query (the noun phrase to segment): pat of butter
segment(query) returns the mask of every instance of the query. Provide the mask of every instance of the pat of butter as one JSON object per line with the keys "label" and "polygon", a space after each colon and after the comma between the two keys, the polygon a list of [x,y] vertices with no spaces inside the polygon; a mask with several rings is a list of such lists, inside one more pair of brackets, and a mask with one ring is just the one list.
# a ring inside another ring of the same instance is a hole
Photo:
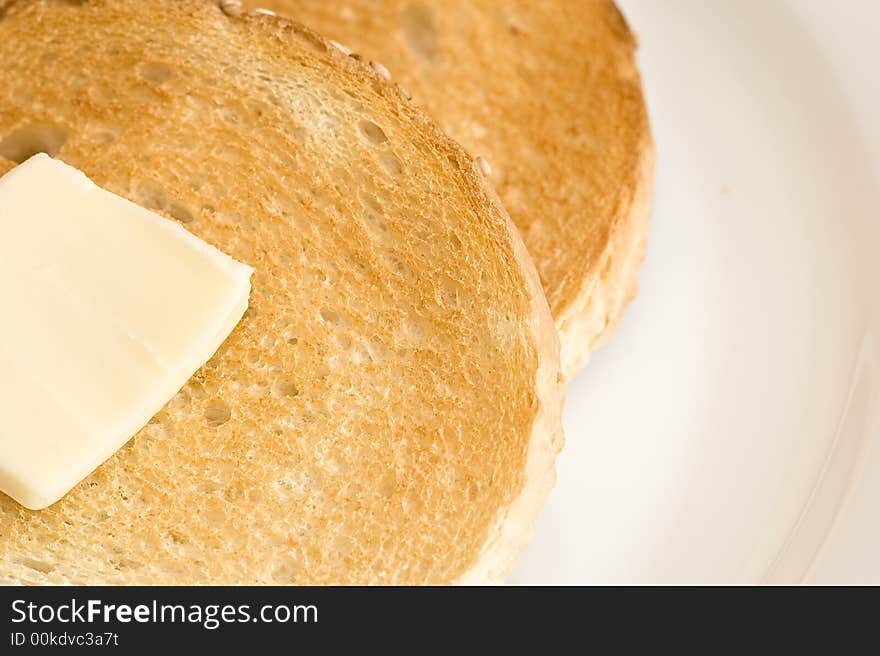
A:
{"label": "pat of butter", "polygon": [[40,154],[0,178],[0,327],[0,489],[29,509],[41,509],[59,500],[139,431],[215,352],[242,318],[248,304],[252,270],[189,233],[182,226],[97,187],[78,170]]}

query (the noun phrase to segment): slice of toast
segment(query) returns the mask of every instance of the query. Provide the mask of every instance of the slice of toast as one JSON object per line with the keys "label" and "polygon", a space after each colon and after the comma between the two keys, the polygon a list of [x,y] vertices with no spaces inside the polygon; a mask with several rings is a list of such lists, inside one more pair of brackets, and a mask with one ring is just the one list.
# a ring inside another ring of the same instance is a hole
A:
{"label": "slice of toast", "polygon": [[554,459],[562,443],[558,343],[540,283],[520,238],[473,160],[438,130],[374,69],[341,53],[316,34],[286,19],[240,13],[207,0],[14,0],[0,14],[0,153],[17,161],[44,150],[81,169],[99,185],[183,223],[196,235],[255,269],[249,311],[224,345],[164,409],[120,451],[56,505],[33,513],[0,496],[0,583],[203,584],[419,584],[499,580],[521,549],[554,480]]}
{"label": "slice of toast", "polygon": [[638,267],[645,253],[653,173],[653,145],[635,57],[636,41],[612,0],[443,0],[246,0],[246,5],[271,9],[297,19],[365,57],[382,63],[444,129],[474,155],[484,157],[492,170],[491,178],[535,261],[561,338],[563,373],[569,378],[585,364],[591,350],[608,336],[636,291]]}

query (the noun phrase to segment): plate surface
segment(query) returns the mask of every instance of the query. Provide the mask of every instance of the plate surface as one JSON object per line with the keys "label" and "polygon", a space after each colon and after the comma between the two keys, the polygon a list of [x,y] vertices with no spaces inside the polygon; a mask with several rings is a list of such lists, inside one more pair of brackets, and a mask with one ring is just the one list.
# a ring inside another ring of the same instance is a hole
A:
{"label": "plate surface", "polygon": [[877,340],[880,258],[873,253],[880,243],[880,131],[875,124],[880,98],[874,63],[880,60],[880,46],[875,33],[880,7],[868,2],[749,0],[731,3],[696,0],[621,0],[622,7],[641,43],[640,56],[658,151],[657,188],[648,258],[640,274],[641,290],[612,339],[569,387],[566,415],[567,444],[559,463],[559,484],[537,527],[536,538],[509,579],[512,583],[817,582],[880,582],[880,393],[880,344]]}

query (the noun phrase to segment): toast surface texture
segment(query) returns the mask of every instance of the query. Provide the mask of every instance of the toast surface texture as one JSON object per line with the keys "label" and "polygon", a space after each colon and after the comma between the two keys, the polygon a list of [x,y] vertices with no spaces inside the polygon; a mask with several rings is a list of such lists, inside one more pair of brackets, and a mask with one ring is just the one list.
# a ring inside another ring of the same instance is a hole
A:
{"label": "toast surface texture", "polygon": [[248,7],[264,7],[295,18],[364,57],[382,63],[444,129],[473,155],[486,158],[492,169],[491,179],[536,263],[561,338],[563,371],[568,378],[584,366],[591,350],[611,332],[637,288],[637,270],[645,252],[653,175],[653,145],[635,57],[636,41],[612,0],[278,0],[245,0]]}
{"label": "toast surface texture", "polygon": [[554,481],[554,460],[562,442],[558,342],[535,270],[512,223],[473,160],[369,66],[342,54],[318,35],[286,19],[262,15],[230,15],[208,0],[17,0],[0,4],[0,171],[40,150],[82,169],[95,183],[180,222],[204,240],[255,268],[249,311],[219,351],[141,432],[59,503],[35,513],[0,495],[0,583],[195,584],[405,584],[498,581],[516,558]]}

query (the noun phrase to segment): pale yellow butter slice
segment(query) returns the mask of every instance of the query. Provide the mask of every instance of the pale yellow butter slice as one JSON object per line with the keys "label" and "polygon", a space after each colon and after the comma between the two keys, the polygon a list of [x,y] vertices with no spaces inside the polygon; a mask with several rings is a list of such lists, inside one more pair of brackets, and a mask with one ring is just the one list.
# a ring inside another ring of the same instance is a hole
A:
{"label": "pale yellow butter slice", "polygon": [[180,225],[98,187],[77,169],[39,154],[0,178],[0,413],[0,490],[30,509],[41,509],[57,501],[127,442],[217,350],[243,316],[248,303],[252,270],[196,237]]}

